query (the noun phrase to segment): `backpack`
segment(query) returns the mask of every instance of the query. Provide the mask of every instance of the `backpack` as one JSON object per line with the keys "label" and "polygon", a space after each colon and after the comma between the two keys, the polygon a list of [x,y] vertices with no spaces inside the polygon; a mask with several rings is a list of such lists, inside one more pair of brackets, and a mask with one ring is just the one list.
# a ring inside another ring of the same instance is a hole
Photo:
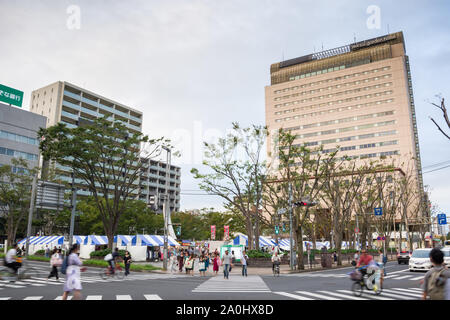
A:
{"label": "backpack", "polygon": [[427,292],[430,297],[431,300],[445,300],[445,284],[447,279],[446,278],[441,276],[442,274],[446,269],[444,268],[438,272],[433,272],[430,277],[428,284]]}
{"label": "backpack", "polygon": [[68,265],[68,256],[66,256],[63,261],[61,268],[61,273],[65,275],[66,273],[66,272]]}

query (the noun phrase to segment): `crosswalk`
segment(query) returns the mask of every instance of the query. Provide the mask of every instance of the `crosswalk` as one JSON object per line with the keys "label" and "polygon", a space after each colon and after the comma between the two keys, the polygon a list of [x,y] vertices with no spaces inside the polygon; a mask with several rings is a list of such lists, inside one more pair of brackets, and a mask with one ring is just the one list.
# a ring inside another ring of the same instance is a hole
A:
{"label": "crosswalk", "polygon": [[[89,295],[81,299],[84,300],[163,300],[160,296],[156,294],[145,294],[141,296],[121,295],[116,295],[114,299],[109,298],[105,298],[101,295]],[[0,300],[62,300],[62,296],[57,296],[56,298],[40,296],[29,296],[19,299],[8,297],[1,297]],[[68,300],[72,300],[73,296],[68,296]]]}
{"label": "crosswalk", "polygon": [[[304,278],[346,278],[350,277],[346,274],[324,273],[302,273],[298,274],[290,274],[286,276]],[[397,280],[404,280],[419,281],[423,279],[424,278],[424,274],[420,275],[414,274],[416,275],[410,275],[392,274],[394,275],[389,275],[384,277],[384,279]]]}
{"label": "crosswalk", "polygon": [[[100,278],[100,276],[95,274],[87,276],[82,275],[81,280],[82,284],[85,283],[100,283],[111,282],[140,280],[165,280],[185,278],[189,276],[184,275],[172,274],[156,274],[140,274],[130,275],[121,280],[114,278],[104,280]],[[63,286],[65,278],[61,277],[58,282],[53,278],[49,280],[45,277],[33,277],[29,279],[22,279],[19,281],[11,282],[8,280],[0,280],[0,291],[2,290],[17,289],[29,287],[56,286]]]}
{"label": "crosswalk", "polygon": [[217,293],[230,293],[234,292],[247,293],[255,293],[259,292],[264,293],[271,292],[271,291],[264,281],[258,276],[253,275],[253,276],[244,277],[240,276],[230,276],[228,280],[220,276],[213,277],[197,286],[192,292],[195,293],[202,293],[206,292]]}
{"label": "crosswalk", "polygon": [[391,288],[389,289],[384,289],[380,295],[376,295],[371,292],[366,291],[359,297],[354,296],[352,290],[341,290],[331,291],[323,290],[311,292],[309,291],[303,291],[287,292],[277,291],[272,293],[292,299],[299,300],[419,300],[422,296],[422,290],[419,288]]}

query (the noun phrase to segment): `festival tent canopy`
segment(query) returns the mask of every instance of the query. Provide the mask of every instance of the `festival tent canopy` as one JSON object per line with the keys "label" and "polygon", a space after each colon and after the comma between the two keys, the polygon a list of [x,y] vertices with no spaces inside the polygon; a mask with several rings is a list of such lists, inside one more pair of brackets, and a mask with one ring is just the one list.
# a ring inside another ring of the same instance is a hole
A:
{"label": "festival tent canopy", "polygon": [[[248,237],[245,235],[239,235],[233,240],[233,244],[236,245],[243,245],[248,246]],[[276,244],[273,240],[260,236],[259,238],[259,242],[260,246],[275,246]]]}
{"label": "festival tent canopy", "polygon": [[85,238],[84,243],[86,245],[107,245],[108,243],[108,238],[105,236],[94,235],[90,235]]}
{"label": "festival tent canopy", "polygon": [[84,236],[74,235],[73,238],[73,243],[76,244],[83,244],[86,238],[86,236]]}
{"label": "festival tent canopy", "polygon": [[[155,235],[136,235],[133,240],[133,244],[135,245],[137,241],[137,239],[140,239],[143,246],[164,246],[164,238],[163,236]],[[172,237],[168,236],[168,245],[173,246],[177,246],[180,244],[179,243],[175,241]]]}
{"label": "festival tent canopy", "polygon": [[[39,245],[59,244],[63,244],[64,238],[64,236],[34,236],[30,237],[30,244],[34,245],[41,244]],[[24,238],[17,244],[26,244],[26,238]]]}
{"label": "festival tent canopy", "polygon": [[135,239],[135,236],[129,235],[118,235],[114,237],[114,242],[117,243],[121,244],[125,246],[126,245],[132,244],[133,240],[134,237]]}

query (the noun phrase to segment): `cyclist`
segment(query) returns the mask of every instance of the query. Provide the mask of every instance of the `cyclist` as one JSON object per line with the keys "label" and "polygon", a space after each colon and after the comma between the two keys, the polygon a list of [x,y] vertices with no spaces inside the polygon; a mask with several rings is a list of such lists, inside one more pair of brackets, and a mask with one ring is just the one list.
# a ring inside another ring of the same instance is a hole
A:
{"label": "cyclist", "polygon": [[275,270],[275,265],[279,265],[281,260],[282,259],[278,256],[278,252],[276,251],[274,251],[274,255],[272,256],[272,260],[271,258],[273,264],[272,265],[272,269],[274,273]]}
{"label": "cyclist", "polygon": [[[372,275],[377,272],[378,268],[379,269],[372,256],[368,254],[366,249],[362,249],[364,250],[361,250],[361,255],[358,261],[357,266],[358,269],[361,273],[363,277],[367,274],[367,268],[370,266],[373,271],[370,275]],[[379,283],[379,279],[377,276],[376,281],[377,285],[374,285],[374,291],[376,291],[378,287]]]}
{"label": "cyclist", "polygon": [[114,251],[111,256],[113,257],[107,262],[110,264],[111,270],[111,274],[113,275],[115,271],[115,269],[116,263],[120,262],[118,260],[121,258],[119,253],[119,249],[116,247]]}
{"label": "cyclist", "polygon": [[5,265],[14,271],[14,274],[17,274],[18,269],[22,266],[22,263],[16,261],[16,258],[18,258],[18,254],[17,252],[18,246],[17,244],[13,244],[13,246],[7,253],[5,257]]}

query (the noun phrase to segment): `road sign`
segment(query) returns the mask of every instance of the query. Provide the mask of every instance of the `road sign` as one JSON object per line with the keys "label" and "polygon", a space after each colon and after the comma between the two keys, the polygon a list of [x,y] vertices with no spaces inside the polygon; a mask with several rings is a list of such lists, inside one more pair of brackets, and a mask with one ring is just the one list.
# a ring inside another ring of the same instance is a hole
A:
{"label": "road sign", "polygon": [[377,240],[381,240],[382,239],[379,235],[377,238]]}
{"label": "road sign", "polygon": [[13,105],[20,107],[22,107],[23,97],[23,92],[0,84],[0,101],[2,101],[8,104]]}
{"label": "road sign", "polygon": [[374,212],[375,216],[382,216],[382,207],[378,207],[380,208],[374,208]]}
{"label": "road sign", "polygon": [[356,227],[354,231],[356,232],[354,233],[359,233],[359,229],[357,228]]}
{"label": "road sign", "polygon": [[446,214],[438,214],[437,216],[438,224],[441,225],[446,225],[447,223],[446,218]]}
{"label": "road sign", "polygon": [[382,240],[385,240],[385,236],[384,237],[383,235]]}

